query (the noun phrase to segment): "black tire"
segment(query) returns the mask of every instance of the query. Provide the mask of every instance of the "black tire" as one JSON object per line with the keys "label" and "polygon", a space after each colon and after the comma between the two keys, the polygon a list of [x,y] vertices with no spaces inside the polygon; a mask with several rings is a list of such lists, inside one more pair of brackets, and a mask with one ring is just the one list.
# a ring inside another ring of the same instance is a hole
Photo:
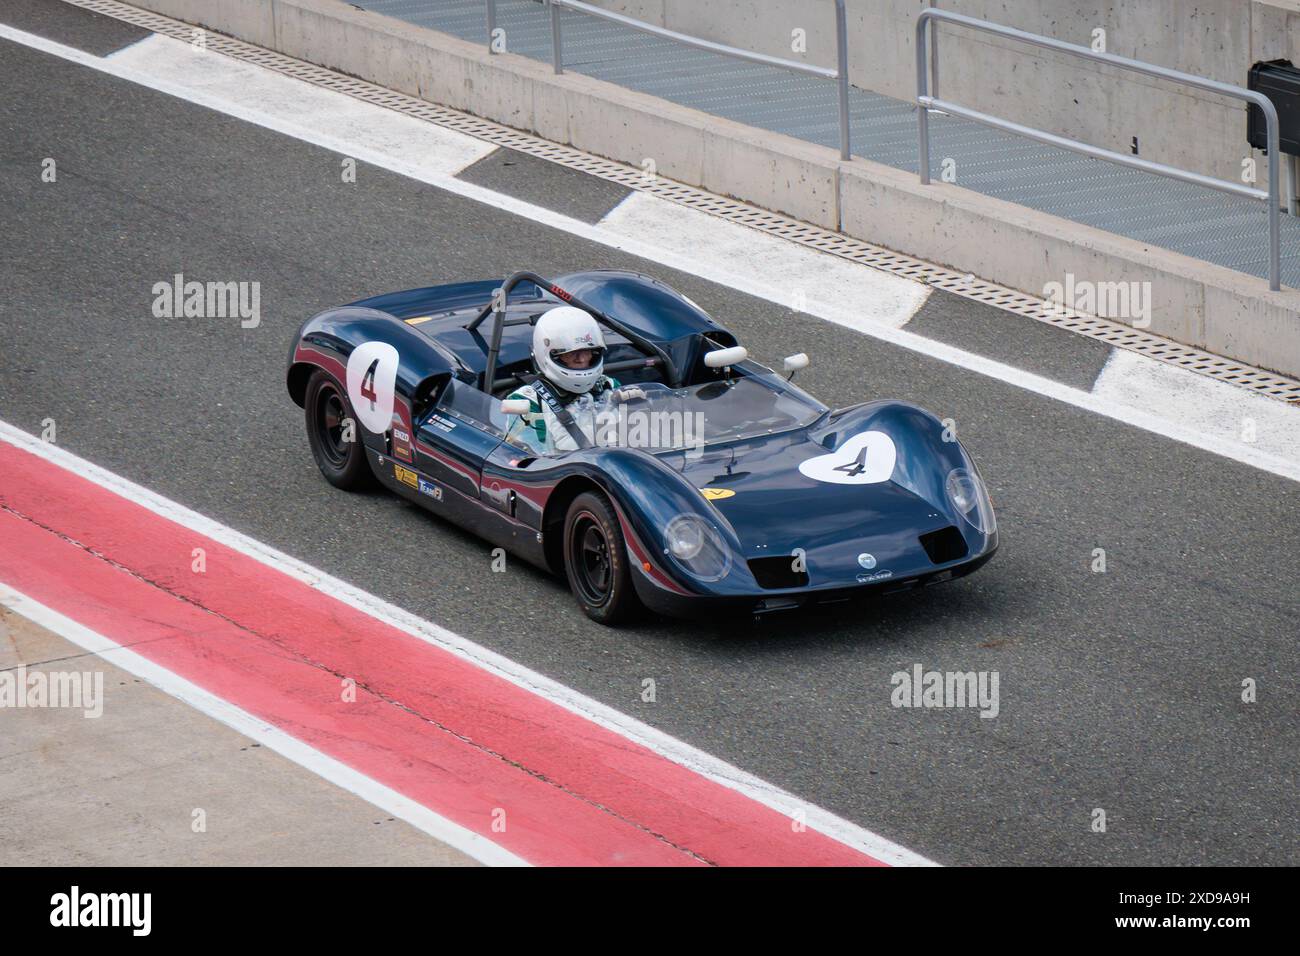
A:
{"label": "black tire", "polygon": [[626,621],[642,608],[633,583],[624,540],[617,516],[606,498],[597,492],[584,492],[570,504],[564,524],[564,564],[570,588],[585,614],[598,623],[612,626]]}
{"label": "black tire", "polygon": [[[345,390],[334,377],[319,368],[312,374],[306,390],[304,404],[306,429],[313,456],[323,476],[335,487],[349,491],[358,491],[376,487],[377,481],[367,461],[361,432],[362,426],[354,414]],[[346,441],[345,423],[351,419],[353,440]]]}

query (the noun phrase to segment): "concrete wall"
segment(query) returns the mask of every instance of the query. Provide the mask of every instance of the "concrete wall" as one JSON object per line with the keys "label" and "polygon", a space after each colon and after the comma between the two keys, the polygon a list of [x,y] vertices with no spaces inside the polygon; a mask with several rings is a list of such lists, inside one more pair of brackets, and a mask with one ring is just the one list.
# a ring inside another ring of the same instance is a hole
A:
{"label": "concrete wall", "polygon": [[920,186],[914,175],[860,159],[841,164],[835,151],[730,122],[574,73],[555,76],[547,64],[510,54],[492,56],[482,46],[360,10],[340,0],[221,0],[134,0],[136,5],[203,25],[300,58],[633,165],[653,156],[660,175],[728,195],[1040,296],[1046,283],[1064,281],[1067,272],[1095,282],[1150,281],[1152,313],[1149,331],[1287,374],[1300,375],[1300,291],[1269,292],[1262,280],[949,185]]}
{"label": "concrete wall", "polygon": [[1300,375],[1300,292],[1288,289],[1270,293],[1262,280],[950,185],[921,186],[911,174],[858,160],[841,166],[843,232],[1039,296],[1048,282],[1065,282],[1067,273],[1091,282],[1149,282],[1152,313],[1149,332],[1292,376]]}
{"label": "concrete wall", "polygon": [[[1094,29],[1104,29],[1107,51],[1244,87],[1251,63],[1284,57],[1300,65],[1300,0],[880,0],[847,0],[851,79],[855,85],[903,100],[915,98],[915,22],[918,10],[931,5],[1082,45],[1092,45]],[[1255,156],[1258,184],[1267,184],[1266,159],[1246,146],[1244,107],[1232,99],[1197,92],[967,30],[945,26],[940,27],[940,94],[956,102],[1108,148],[1129,152],[1134,135],[1138,136],[1140,156],[1239,181],[1244,157]],[[832,0],[588,0],[679,31],[738,46],[832,67],[836,64]],[[805,30],[807,53],[791,50],[794,29]]]}

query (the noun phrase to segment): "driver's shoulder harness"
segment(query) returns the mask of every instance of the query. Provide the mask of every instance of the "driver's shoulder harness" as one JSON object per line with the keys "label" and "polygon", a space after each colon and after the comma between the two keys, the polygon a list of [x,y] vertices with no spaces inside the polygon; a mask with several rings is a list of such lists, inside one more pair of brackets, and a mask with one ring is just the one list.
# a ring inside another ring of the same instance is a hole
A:
{"label": "driver's shoulder harness", "polygon": [[[582,430],[567,407],[569,403],[579,398],[578,394],[564,392],[553,387],[538,375],[528,374],[520,377],[530,394],[524,391],[517,391],[510,394],[509,399],[526,399],[530,401],[530,412],[521,418],[534,429],[538,442],[545,446],[547,439],[547,428],[542,403],[547,407],[580,449],[591,448],[593,444]],[[607,390],[619,387],[619,383],[610,376],[602,376],[588,393],[594,398]]]}

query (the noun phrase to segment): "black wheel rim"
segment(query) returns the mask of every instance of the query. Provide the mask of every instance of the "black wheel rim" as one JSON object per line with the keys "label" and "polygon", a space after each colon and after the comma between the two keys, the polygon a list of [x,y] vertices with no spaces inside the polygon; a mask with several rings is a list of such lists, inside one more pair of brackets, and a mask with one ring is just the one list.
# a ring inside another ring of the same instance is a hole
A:
{"label": "black wheel rim", "polygon": [[344,437],[344,424],[347,417],[345,407],[341,395],[332,386],[324,386],[318,394],[316,422],[320,448],[327,461],[336,468],[342,468],[347,462],[349,451],[349,444]]}
{"label": "black wheel rim", "polygon": [[590,606],[601,606],[609,599],[613,577],[608,539],[594,516],[589,513],[583,513],[573,522],[570,538],[570,562],[577,590],[581,599]]}

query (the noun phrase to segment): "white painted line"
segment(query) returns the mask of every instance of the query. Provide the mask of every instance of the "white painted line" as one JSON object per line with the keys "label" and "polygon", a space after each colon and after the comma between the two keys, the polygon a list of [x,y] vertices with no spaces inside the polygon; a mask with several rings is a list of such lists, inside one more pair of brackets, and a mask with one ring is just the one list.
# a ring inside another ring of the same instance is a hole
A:
{"label": "white painted line", "polygon": [[1123,349],[1112,349],[1111,356],[1094,383],[1093,394],[1132,408],[1145,409],[1168,418],[1175,418],[1205,434],[1227,441],[1251,445],[1265,452],[1287,460],[1300,460],[1300,411],[1268,397],[1250,393],[1239,387]]}
{"label": "white painted line", "polygon": [[337,599],[389,625],[450,653],[626,738],[674,762],[788,816],[801,812],[809,827],[890,865],[936,865],[922,856],[813,805],[769,783],[475,643],[446,628],[416,616],[309,565],[0,420],[0,439],[46,460],[189,529],[206,536]]}
{"label": "white painted line", "polygon": [[792,310],[818,316],[861,332],[880,327],[901,328],[928,299],[932,288],[921,283],[845,260],[647,193],[633,192],[598,222],[599,229],[650,245],[670,239],[676,248],[689,250],[696,267],[713,271],[731,269],[752,276],[779,276],[785,303]]}
{"label": "white painted line", "polygon": [[0,604],[38,625],[95,654],[333,784],[482,863],[497,866],[527,866],[527,862],[480,835],[437,814],[418,803],[360,773],[119,644],[0,582]]}
{"label": "white painted line", "polygon": [[[692,250],[671,250],[616,233],[446,175],[429,172],[407,160],[386,154],[370,145],[300,126],[291,118],[236,103],[225,88],[193,89],[183,84],[184,76],[157,76],[0,24],[0,37],[282,133],[550,227],[779,304],[788,303],[788,292],[769,283],[766,278],[745,274],[742,263],[731,263],[731,269],[701,266]],[[850,327],[863,334],[952,365],[1295,481],[1300,481],[1300,460],[1282,457],[1251,445],[1205,433],[1193,426],[1056,382],[1051,379],[899,329],[862,323]],[[838,316],[810,313],[838,325]]]}
{"label": "white painted line", "polygon": [[427,175],[452,175],[497,150],[493,144],[393,111],[374,106],[347,95],[214,52],[199,52],[180,39],[154,34],[118,51],[105,58],[122,69],[168,79],[192,93],[217,97],[223,103],[291,120],[300,130],[366,145],[394,160],[422,170]]}

